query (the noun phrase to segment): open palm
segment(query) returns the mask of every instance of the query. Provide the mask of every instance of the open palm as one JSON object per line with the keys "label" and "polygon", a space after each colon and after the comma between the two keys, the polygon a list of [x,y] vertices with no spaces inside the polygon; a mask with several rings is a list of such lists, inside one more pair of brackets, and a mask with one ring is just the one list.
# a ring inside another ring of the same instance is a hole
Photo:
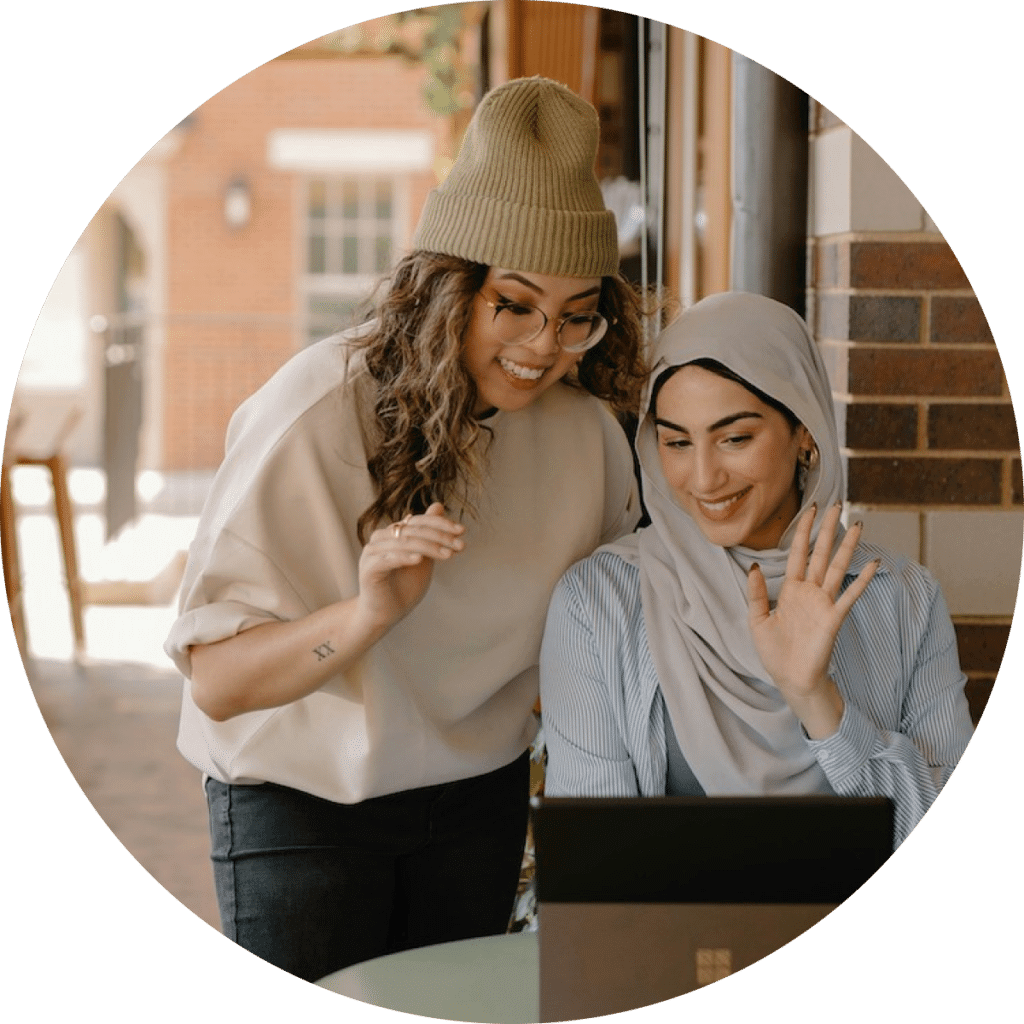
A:
{"label": "open palm", "polygon": [[861,533],[859,523],[847,531],[835,554],[831,554],[841,510],[838,504],[826,512],[812,552],[810,544],[810,535],[816,511],[813,507],[804,514],[798,524],[788,559],[784,582],[774,610],[770,608],[766,581],[759,567],[754,566],[748,576],[749,623],[756,649],[770,675],[786,699],[799,701],[807,698],[827,680],[829,664],[838,632],[849,611],[868,585],[878,566],[877,560],[868,564],[844,592],[840,591]]}

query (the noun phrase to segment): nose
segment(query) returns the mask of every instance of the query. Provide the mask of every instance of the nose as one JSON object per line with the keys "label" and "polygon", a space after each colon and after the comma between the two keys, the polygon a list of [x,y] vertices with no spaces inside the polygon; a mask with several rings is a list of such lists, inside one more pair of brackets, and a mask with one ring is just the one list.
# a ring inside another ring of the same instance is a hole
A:
{"label": "nose", "polygon": [[695,446],[693,469],[693,490],[703,497],[712,497],[723,481],[725,476],[717,452],[713,446],[699,444]]}
{"label": "nose", "polygon": [[526,345],[539,355],[557,354],[560,348],[557,330],[557,321],[549,318],[543,330]]}

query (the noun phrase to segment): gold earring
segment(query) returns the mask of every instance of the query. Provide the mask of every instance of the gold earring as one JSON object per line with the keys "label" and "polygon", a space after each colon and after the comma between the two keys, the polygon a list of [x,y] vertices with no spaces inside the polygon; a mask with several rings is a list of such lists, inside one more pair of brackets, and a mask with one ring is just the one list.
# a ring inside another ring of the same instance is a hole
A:
{"label": "gold earring", "polygon": [[819,459],[819,453],[816,445],[808,449],[801,449],[799,456],[799,460],[802,468],[809,471],[817,466]]}

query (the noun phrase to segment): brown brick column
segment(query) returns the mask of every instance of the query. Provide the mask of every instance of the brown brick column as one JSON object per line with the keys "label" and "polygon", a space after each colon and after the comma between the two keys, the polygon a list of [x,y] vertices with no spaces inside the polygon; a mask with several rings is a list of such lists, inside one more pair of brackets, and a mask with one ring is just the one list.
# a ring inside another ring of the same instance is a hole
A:
{"label": "brown brick column", "polygon": [[[998,669],[1006,643],[1019,570],[1020,512],[1024,498],[1015,418],[999,355],[984,315],[959,262],[922,209],[920,230],[858,230],[855,222],[845,231],[811,237],[808,315],[831,374],[847,464],[850,518],[864,518],[866,539],[896,548],[930,567],[939,578],[953,614],[973,711],[979,714]],[[818,108],[817,132],[847,128]],[[985,566],[964,587],[976,551],[986,554]],[[856,190],[857,163],[851,159],[851,194]],[[999,597],[987,600],[985,590],[999,591]]]}

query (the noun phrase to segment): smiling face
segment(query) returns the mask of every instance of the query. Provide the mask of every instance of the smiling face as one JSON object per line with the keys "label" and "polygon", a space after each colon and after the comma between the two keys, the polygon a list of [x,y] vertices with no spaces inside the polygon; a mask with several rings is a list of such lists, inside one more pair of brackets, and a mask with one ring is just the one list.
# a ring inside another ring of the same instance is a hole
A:
{"label": "smiling face", "polygon": [[[478,394],[477,416],[491,409],[514,411],[525,407],[573,368],[584,353],[565,352],[557,342],[558,319],[570,314],[597,311],[602,278],[570,278],[512,271],[491,267],[480,292],[474,299],[474,308],[463,342],[463,363],[475,382]],[[531,342],[511,345],[502,344],[495,323],[495,307],[486,303],[517,303],[538,307],[548,316],[548,324]]]}
{"label": "smiling face", "polygon": [[774,549],[799,509],[800,499],[796,481],[796,465],[799,451],[812,445],[811,435],[801,424],[794,429],[781,412],[766,404],[740,384],[696,365],[680,367],[660,388],[654,410],[660,462],[666,480],[678,504],[687,512],[710,542],[725,548],[740,545],[756,550]]}

